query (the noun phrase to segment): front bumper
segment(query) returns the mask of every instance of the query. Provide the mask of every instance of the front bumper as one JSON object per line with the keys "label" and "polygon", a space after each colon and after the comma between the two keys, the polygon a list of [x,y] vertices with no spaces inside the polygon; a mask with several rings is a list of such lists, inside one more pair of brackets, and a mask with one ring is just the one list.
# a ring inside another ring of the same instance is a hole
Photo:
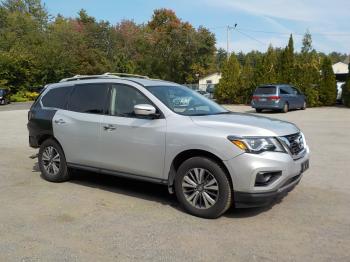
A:
{"label": "front bumper", "polygon": [[235,207],[238,208],[243,208],[258,207],[265,206],[270,204],[274,201],[281,198],[286,195],[289,191],[293,190],[295,186],[299,183],[302,177],[301,173],[300,175],[293,177],[289,180],[287,182],[284,186],[275,191],[271,192],[259,193],[251,193],[239,192],[235,191],[234,194],[234,199]]}
{"label": "front bumper", "polygon": [[[299,182],[301,180],[303,171],[302,164],[309,161],[309,148],[306,146],[306,153],[300,158],[294,161],[291,155],[284,153],[270,152],[266,152],[259,154],[251,154],[245,153],[225,162],[226,166],[230,173],[232,180],[234,192],[234,203],[236,207],[254,207],[268,205],[276,199],[285,195],[285,193],[293,189]],[[256,186],[256,177],[261,172],[280,172],[280,176],[269,184],[265,186]]]}

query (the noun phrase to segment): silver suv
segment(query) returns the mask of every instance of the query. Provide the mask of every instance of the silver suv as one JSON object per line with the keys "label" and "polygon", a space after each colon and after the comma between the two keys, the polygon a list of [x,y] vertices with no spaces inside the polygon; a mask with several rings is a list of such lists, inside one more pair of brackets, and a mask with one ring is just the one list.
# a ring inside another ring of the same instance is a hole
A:
{"label": "silver suv", "polygon": [[38,161],[43,177],[49,181],[60,182],[68,180],[72,169],[80,169],[148,181],[167,185],[170,193],[175,192],[178,199],[185,210],[194,215],[206,218],[216,218],[223,214],[233,203],[235,207],[253,207],[267,205],[294,187],[300,181],[302,174],[309,166],[309,150],[303,134],[294,124],[274,119],[251,115],[230,112],[194,91],[178,84],[144,77],[115,74],[92,76],[77,76],[46,87],[28,113],[29,142],[32,147],[39,148]]}

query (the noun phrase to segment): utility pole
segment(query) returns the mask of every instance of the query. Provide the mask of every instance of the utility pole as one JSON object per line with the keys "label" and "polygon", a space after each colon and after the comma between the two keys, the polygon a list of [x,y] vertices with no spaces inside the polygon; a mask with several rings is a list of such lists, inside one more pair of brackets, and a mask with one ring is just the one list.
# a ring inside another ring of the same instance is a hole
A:
{"label": "utility pole", "polygon": [[229,53],[230,49],[229,51],[230,46],[229,48],[230,40],[230,30],[234,30],[237,26],[237,23],[235,23],[235,25],[233,27],[228,25],[227,26],[227,50],[226,49],[227,53],[227,60],[228,60],[230,56]]}

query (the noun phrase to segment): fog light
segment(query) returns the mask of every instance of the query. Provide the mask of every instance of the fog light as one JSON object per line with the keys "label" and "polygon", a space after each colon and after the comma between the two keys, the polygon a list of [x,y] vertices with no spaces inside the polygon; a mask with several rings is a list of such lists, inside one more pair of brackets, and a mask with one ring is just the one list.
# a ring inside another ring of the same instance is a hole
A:
{"label": "fog light", "polygon": [[260,172],[256,175],[255,186],[266,186],[270,184],[274,181],[281,176],[282,172],[282,171],[268,171],[264,172]]}

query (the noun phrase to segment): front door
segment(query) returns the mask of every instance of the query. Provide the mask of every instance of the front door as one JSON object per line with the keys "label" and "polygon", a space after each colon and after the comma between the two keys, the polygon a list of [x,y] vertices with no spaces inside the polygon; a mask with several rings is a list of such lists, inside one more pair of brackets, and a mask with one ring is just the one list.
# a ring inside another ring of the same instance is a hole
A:
{"label": "front door", "polygon": [[134,87],[121,84],[113,84],[110,93],[110,101],[108,114],[102,117],[101,131],[101,141],[100,145],[101,151],[101,160],[105,169],[155,178],[163,178],[165,147],[166,121],[164,117],[153,119],[148,117],[140,118],[134,114],[134,106],[137,104],[152,104],[147,97]]}

